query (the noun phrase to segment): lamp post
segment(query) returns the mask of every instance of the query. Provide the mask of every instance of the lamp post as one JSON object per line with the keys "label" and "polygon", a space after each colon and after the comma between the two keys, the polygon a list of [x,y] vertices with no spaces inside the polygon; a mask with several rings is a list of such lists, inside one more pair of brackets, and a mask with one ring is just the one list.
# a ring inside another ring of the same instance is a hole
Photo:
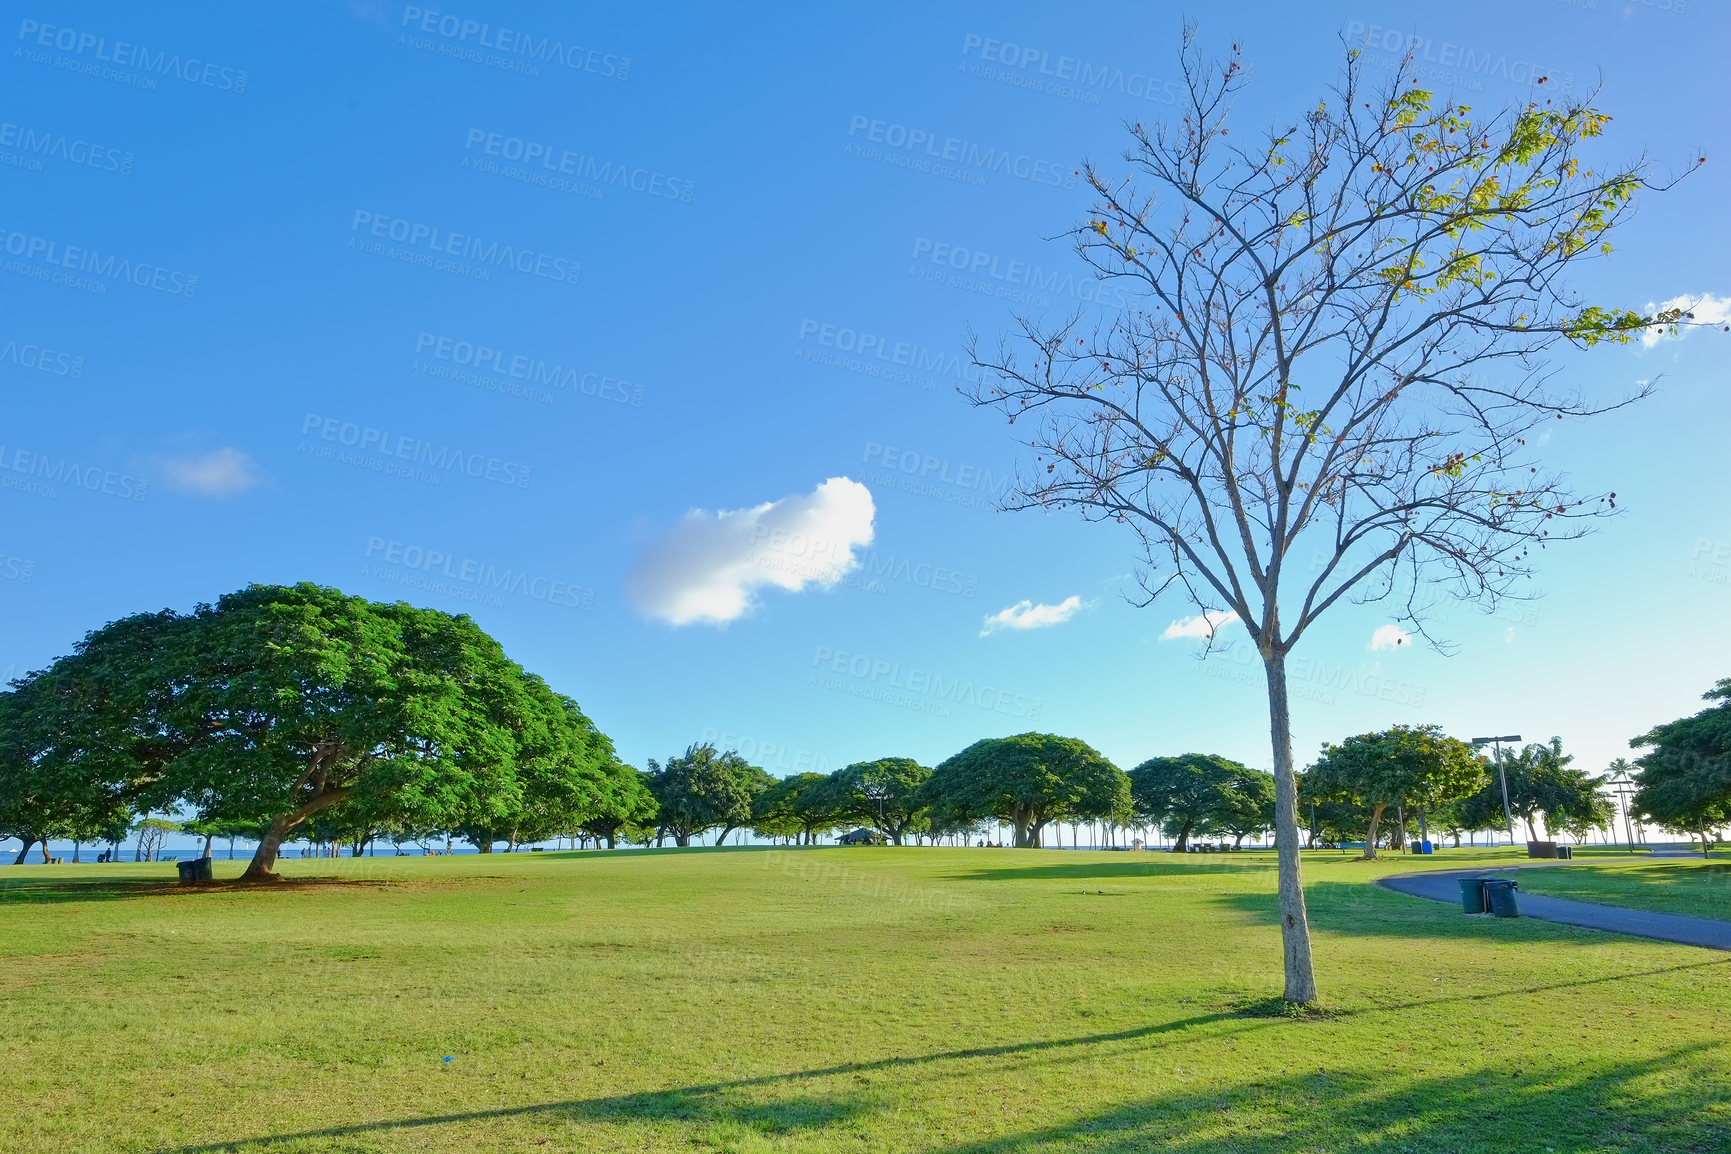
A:
{"label": "lamp post", "polygon": [[1505,816],[1511,847],[1515,842],[1511,809],[1506,781],[1506,776],[1500,755],[1500,747],[1502,742],[1516,743],[1522,740],[1521,735],[1506,735],[1498,737],[1485,737],[1472,739],[1471,744],[1477,747],[1487,743],[1493,744],[1495,751],[1495,758],[1499,774],[1505,809]]}
{"label": "lamp post", "polygon": [[1633,784],[1626,774],[1610,779],[1611,792],[1623,802],[1623,813],[1629,853],[1634,853],[1634,835],[1632,823],[1632,804]]}

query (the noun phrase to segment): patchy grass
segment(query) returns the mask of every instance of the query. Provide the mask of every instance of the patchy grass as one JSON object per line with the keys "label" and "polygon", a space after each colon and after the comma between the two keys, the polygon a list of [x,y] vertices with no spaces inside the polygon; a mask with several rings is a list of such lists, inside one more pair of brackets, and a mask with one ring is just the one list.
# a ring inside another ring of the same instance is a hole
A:
{"label": "patchy grass", "polygon": [[1494,1151],[1709,1151],[1731,1146],[1731,957],[1530,921],[1477,919],[1368,884],[1388,871],[1515,863],[1510,851],[1465,851],[1360,864],[1323,852],[1306,863],[1324,1013],[1286,1014],[1281,1004],[1272,853],[1202,856],[1054,851],[825,848],[283,862],[286,872],[325,884],[184,891],[152,885],[173,867],[134,865],[0,868],[0,1131],[17,1150],[269,1154],[550,1150],[1083,1152]]}
{"label": "patchy grass", "polygon": [[1517,876],[1521,891],[1554,897],[1672,913],[1731,920],[1731,861],[1686,857],[1651,857],[1620,855],[1578,859],[1551,867],[1522,870]]}

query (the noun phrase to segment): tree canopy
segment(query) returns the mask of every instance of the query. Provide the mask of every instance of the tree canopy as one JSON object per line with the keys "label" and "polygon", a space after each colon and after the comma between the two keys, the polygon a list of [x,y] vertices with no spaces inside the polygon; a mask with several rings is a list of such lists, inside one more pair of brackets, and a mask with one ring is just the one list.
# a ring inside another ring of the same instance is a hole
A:
{"label": "tree canopy", "polygon": [[1364,858],[1375,859],[1378,828],[1385,811],[1395,805],[1429,806],[1469,795],[1485,783],[1484,766],[1468,743],[1444,735],[1438,725],[1412,726],[1398,725],[1384,731],[1353,736],[1336,745],[1325,743],[1321,758],[1305,775],[1307,790],[1317,797],[1334,797],[1368,809]]}
{"label": "tree canopy", "polygon": [[384,605],[304,582],[294,586],[253,585],[185,614],[167,611],[125,617],[89,634],[68,657],[18,683],[8,698],[7,766],[22,766],[90,814],[124,805],[141,810],[184,805],[202,822],[258,823],[265,830],[245,877],[269,879],[283,839],[317,815],[354,828],[421,823],[493,833],[559,821],[593,800],[612,761],[611,744],[572,702],[507,658],[498,643],[469,618],[398,603]]}
{"label": "tree canopy", "polygon": [[839,812],[845,821],[855,821],[872,826],[896,845],[901,845],[905,834],[924,825],[926,803],[923,788],[932,775],[932,770],[909,758],[884,758],[873,761],[853,763],[833,774]]}
{"label": "tree canopy", "polygon": [[1704,856],[1708,848],[1707,831],[1731,822],[1731,679],[1722,679],[1702,696],[1714,704],[1689,717],[1663,724],[1632,740],[1631,745],[1648,751],[1637,759],[1637,791],[1631,802],[1644,817],[1673,828],[1686,829],[1699,835]]}
{"label": "tree canopy", "polygon": [[748,763],[737,751],[719,752],[712,743],[691,744],[682,755],[669,759],[665,767],[650,759],[648,776],[650,789],[658,803],[658,827],[681,847],[689,846],[692,836],[720,827],[719,841],[734,829],[751,825],[756,798],[775,781],[765,771]]}
{"label": "tree canopy", "polygon": [[1121,770],[1081,740],[1049,734],[1026,733],[1014,736],[979,740],[936,767],[926,786],[926,797],[940,799],[957,815],[971,819],[994,818],[1012,825],[1017,848],[1039,847],[1042,828],[1054,820],[1103,820],[1129,808],[1129,782]]}

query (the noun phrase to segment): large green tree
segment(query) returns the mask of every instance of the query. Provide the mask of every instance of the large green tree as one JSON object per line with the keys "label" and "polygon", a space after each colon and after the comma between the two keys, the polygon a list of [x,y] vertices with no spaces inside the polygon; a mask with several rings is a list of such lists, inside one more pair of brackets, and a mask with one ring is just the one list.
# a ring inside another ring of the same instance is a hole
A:
{"label": "large green tree", "polygon": [[140,811],[185,807],[201,822],[257,822],[264,830],[245,878],[270,879],[282,842],[319,814],[346,831],[409,825],[454,827],[521,810],[527,800],[581,788],[612,748],[572,703],[520,669],[472,619],[399,603],[384,605],[305,583],[291,587],[254,585],[185,614],[168,611],[125,618],[96,631],[42,676],[65,691],[45,712],[61,719],[62,736],[41,745],[39,758],[47,768],[69,765]]}
{"label": "large green tree", "polygon": [[736,751],[719,752],[711,742],[691,745],[683,754],[669,759],[665,766],[649,760],[649,786],[658,804],[658,826],[681,847],[689,846],[692,836],[720,827],[717,845],[733,830],[751,824],[756,797],[775,782],[763,769],[750,764]]}
{"label": "large green tree", "polygon": [[1026,733],[1015,736],[980,740],[937,766],[925,787],[927,800],[950,814],[949,820],[994,818],[1012,825],[1017,848],[1038,848],[1042,829],[1050,822],[1106,819],[1128,808],[1130,783],[1121,770],[1081,740],[1049,734]]}
{"label": "large green tree", "polygon": [[605,842],[609,849],[617,848],[619,834],[653,827],[657,812],[657,803],[650,789],[647,773],[616,761],[604,778],[602,792],[577,823],[577,828]]}
{"label": "large green tree", "polygon": [[1522,820],[1529,840],[1537,840],[1539,819],[1553,833],[1579,820],[1598,825],[1610,812],[1609,800],[1600,792],[1602,783],[1572,765],[1573,757],[1563,752],[1558,736],[1547,743],[1530,743],[1520,749],[1502,748],[1499,758],[1485,760],[1489,775],[1481,789],[1461,801],[1462,815],[1470,828],[1504,828],[1507,820],[1504,808],[1503,784],[1506,780],[1508,812]]}
{"label": "large green tree", "polygon": [[1336,745],[1324,745],[1321,759],[1306,773],[1306,785],[1318,796],[1331,796],[1363,807],[1369,812],[1363,858],[1375,859],[1378,828],[1385,811],[1394,805],[1432,806],[1469,795],[1485,782],[1484,766],[1469,744],[1443,734],[1439,726],[1396,726],[1387,730],[1353,736]]}
{"label": "large green tree", "polygon": [[1577,491],[1544,464],[1541,431],[1563,417],[1587,417],[1629,398],[1572,396],[1557,387],[1549,353],[1630,339],[1686,317],[1678,310],[1643,314],[1582,299],[1571,286],[1578,266],[1601,259],[1639,190],[1652,187],[1645,158],[1623,163],[1596,147],[1610,116],[1567,93],[1498,109],[1470,109],[1422,88],[1409,61],[1378,81],[1353,50],[1333,87],[1278,120],[1240,95],[1255,73],[1236,57],[1207,61],[1187,32],[1173,116],[1132,122],[1122,164],[1083,169],[1090,205],[1069,231],[1079,258],[1130,300],[1131,307],[1024,317],[1009,338],[972,348],[980,373],[968,396],[1009,418],[1033,457],[1003,504],[1017,510],[1068,509],[1131,534],[1147,605],[1172,590],[1216,626],[1244,629],[1263,666],[1277,803],[1278,893],[1287,1001],[1316,999],[1299,852],[1288,680],[1289,657],[1320,618],[1341,602],[1383,601],[1419,629],[1437,587],[1490,606],[1529,575],[1539,548],[1583,533],[1590,517],[1611,513],[1614,494]]}
{"label": "large green tree", "polygon": [[1633,740],[1630,745],[1647,750],[1637,761],[1637,792],[1631,800],[1637,812],[1668,827],[1686,829],[1699,836],[1704,857],[1709,849],[1708,831],[1731,822],[1731,679],[1720,680],[1703,698],[1715,704],[1689,717],[1660,725]]}
{"label": "large green tree", "polygon": [[1245,766],[1216,755],[1191,753],[1182,755],[1149,758],[1130,772],[1131,798],[1135,817],[1148,824],[1159,824],[1166,834],[1174,839],[1173,851],[1184,852],[1193,833],[1200,832],[1214,819],[1222,814],[1227,803],[1227,794],[1239,774],[1252,772]]}
{"label": "large green tree", "polygon": [[902,845],[905,834],[923,827],[926,805],[923,788],[933,771],[909,758],[884,758],[872,761],[850,764],[831,775],[844,819],[871,825],[896,845]]}
{"label": "large green tree", "polygon": [[833,830],[845,822],[841,793],[832,776],[814,772],[804,772],[777,780],[757,796],[753,821],[754,830],[764,836],[797,838],[799,845],[814,844],[820,831]]}
{"label": "large green tree", "polygon": [[1240,765],[1222,791],[1220,805],[1208,819],[1208,831],[1229,834],[1234,837],[1234,849],[1238,848],[1246,836],[1259,834],[1273,827],[1277,797],[1274,780],[1271,774]]}

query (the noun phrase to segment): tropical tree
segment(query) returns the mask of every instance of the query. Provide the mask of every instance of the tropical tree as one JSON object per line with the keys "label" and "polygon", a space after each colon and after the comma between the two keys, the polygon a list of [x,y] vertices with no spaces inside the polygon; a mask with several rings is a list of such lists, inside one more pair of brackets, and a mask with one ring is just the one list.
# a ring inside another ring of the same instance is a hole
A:
{"label": "tropical tree", "polygon": [[840,792],[832,776],[813,772],[792,775],[774,782],[757,797],[753,825],[754,830],[764,836],[797,839],[799,845],[815,844],[819,832],[834,829],[844,822]]}
{"label": "tropical tree", "polygon": [[577,823],[578,829],[605,842],[608,849],[616,849],[621,832],[653,826],[657,812],[657,804],[646,773],[615,761],[606,776],[601,793]]}
{"label": "tropical tree", "polygon": [[1586,155],[1610,117],[1581,100],[1540,98],[1484,117],[1422,89],[1404,64],[1376,89],[1351,50],[1335,90],[1261,136],[1227,128],[1249,74],[1237,57],[1207,65],[1187,28],[1181,62],[1184,81],[1174,123],[1133,123],[1124,177],[1091,165],[1083,171],[1094,203],[1071,232],[1080,258],[1135,299],[1127,310],[1021,322],[1015,339],[972,354],[982,373],[969,399],[1001,409],[1025,434],[1035,461],[1004,503],[1014,509],[1068,508],[1131,531],[1144,564],[1142,605],[1178,588],[1212,631],[1236,620],[1263,659],[1276,790],[1285,998],[1304,1004],[1316,995],[1301,877],[1287,674],[1288,657],[1317,619],[1342,600],[1384,600],[1423,634],[1423,606],[1438,602],[1433,577],[1457,597],[1491,605],[1529,574],[1532,548],[1581,534],[1589,518],[1612,511],[1614,493],[1578,495],[1542,467],[1540,427],[1609,408],[1556,389],[1546,354],[1561,347],[1628,341],[1687,313],[1644,314],[1581,301],[1570,288],[1575,265],[1603,254],[1639,190],[1656,187],[1645,160],[1623,165]]}
{"label": "tropical tree", "polygon": [[1229,834],[1234,838],[1234,849],[1239,848],[1245,836],[1260,834],[1274,825],[1277,792],[1272,774],[1240,765],[1222,790],[1220,804],[1207,820],[1208,831]]}
{"label": "tropical tree", "polygon": [[736,751],[719,752],[712,743],[689,745],[684,754],[669,759],[664,768],[653,759],[649,760],[649,787],[657,802],[659,828],[674,839],[677,846],[688,847],[692,836],[720,826],[722,832],[716,841],[719,845],[730,831],[751,824],[755,798],[775,781],[765,771],[746,762]]}
{"label": "tropical tree", "polygon": [[1485,782],[1484,767],[1470,744],[1444,735],[1437,725],[1411,727],[1398,725],[1384,731],[1353,736],[1337,745],[1324,745],[1321,759],[1305,773],[1307,787],[1318,796],[1331,796],[1363,807],[1369,811],[1363,858],[1375,859],[1379,826],[1386,810],[1395,805],[1429,806],[1470,795]]}
{"label": "tropical tree", "polygon": [[1150,758],[1129,772],[1131,802],[1136,817],[1143,822],[1160,825],[1166,834],[1174,839],[1172,849],[1176,852],[1184,852],[1193,833],[1203,831],[1213,819],[1223,815],[1227,803],[1226,796],[1239,774],[1253,772],[1243,765],[1215,755],[1193,753],[1176,756]]}
{"label": "tropical tree", "polygon": [[1704,857],[1709,849],[1708,831],[1731,822],[1731,679],[1722,679],[1703,698],[1715,704],[1687,718],[1660,725],[1633,740],[1630,745],[1648,750],[1637,761],[1637,792],[1630,801],[1643,817],[1674,829],[1683,829],[1700,837]]}
{"label": "tropical tree", "polygon": [[1486,761],[1489,777],[1477,792],[1462,801],[1462,810],[1471,828],[1502,828],[1506,821],[1503,786],[1506,781],[1508,813],[1523,820],[1529,840],[1537,840],[1540,818],[1549,830],[1561,830],[1577,818],[1597,825],[1608,819],[1612,807],[1601,791],[1601,782],[1572,765],[1573,757],[1562,752],[1560,738],[1553,737],[1550,743],[1531,743],[1519,749],[1503,748],[1498,756]]}
{"label": "tropical tree", "polygon": [[839,812],[845,821],[856,821],[871,825],[896,845],[902,845],[905,834],[924,825],[926,805],[922,790],[933,771],[909,758],[885,758],[873,761],[855,763],[838,770],[832,775]]}
{"label": "tropical tree", "polygon": [[927,804],[943,812],[947,823],[994,818],[1012,825],[1016,848],[1038,848],[1042,829],[1052,821],[1100,820],[1125,809],[1129,799],[1129,783],[1123,772],[1081,740],[1049,734],[1026,734],[978,741],[937,766],[924,787]]}

